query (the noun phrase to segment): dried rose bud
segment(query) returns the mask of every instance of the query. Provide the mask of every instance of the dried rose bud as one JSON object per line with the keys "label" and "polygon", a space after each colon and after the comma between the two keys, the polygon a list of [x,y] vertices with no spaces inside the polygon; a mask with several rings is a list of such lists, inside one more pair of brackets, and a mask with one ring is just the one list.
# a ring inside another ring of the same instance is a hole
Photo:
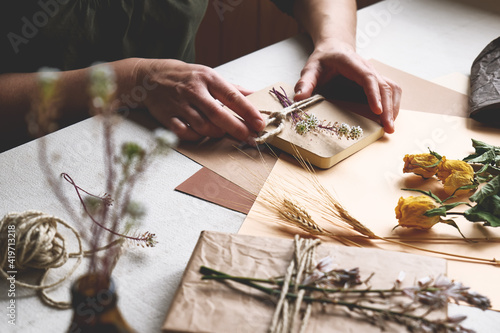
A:
{"label": "dried rose bud", "polygon": [[421,176],[425,178],[430,178],[436,174],[438,166],[439,159],[432,154],[428,153],[420,154],[411,155],[407,154],[403,159],[405,163],[403,170],[404,173],[413,173]]}
{"label": "dried rose bud", "polygon": [[472,167],[466,162],[459,160],[447,160],[446,157],[443,157],[441,162],[438,166],[438,169],[436,175],[438,179],[444,182],[452,173],[457,172],[463,172],[469,174],[473,178],[474,172]]}
{"label": "dried rose bud", "polygon": [[463,186],[472,185],[474,182],[474,171],[472,167],[466,162],[459,160],[447,160],[444,156],[442,162],[439,164],[438,169],[436,176],[443,182],[445,192],[449,195],[459,195],[464,194],[470,191],[470,189],[462,190],[456,190]]}
{"label": "dried rose bud", "polygon": [[434,216],[430,217],[423,214],[429,210],[437,207],[436,203],[432,199],[425,195],[421,195],[417,197],[411,196],[407,198],[401,197],[395,210],[396,216],[398,220],[399,226],[410,228],[429,229],[437,223],[440,222],[440,216]]}

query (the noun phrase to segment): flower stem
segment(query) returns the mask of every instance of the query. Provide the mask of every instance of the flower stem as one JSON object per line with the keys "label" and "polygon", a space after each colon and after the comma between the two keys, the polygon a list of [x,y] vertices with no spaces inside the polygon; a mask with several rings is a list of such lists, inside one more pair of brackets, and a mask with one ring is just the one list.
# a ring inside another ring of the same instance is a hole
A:
{"label": "flower stem", "polygon": [[[303,301],[312,303],[313,302],[324,304],[340,305],[349,308],[350,310],[355,309],[380,313],[383,313],[389,316],[402,317],[417,321],[424,323],[432,323],[432,321],[419,316],[404,312],[399,312],[387,309],[363,305],[358,302],[350,302],[342,300],[323,297],[314,297],[307,295],[303,297]],[[205,280],[210,280],[209,279],[218,281],[229,280],[252,287],[272,296],[277,296],[281,294],[281,290],[277,289],[264,287],[254,282],[270,283],[277,284],[277,282],[269,279],[259,279],[253,278],[232,276],[215,270],[205,266],[201,266],[200,271],[203,275],[202,279]],[[395,289],[391,289],[389,290],[369,290],[357,290],[360,292],[376,292],[380,293],[384,291],[398,292],[399,293],[403,291]],[[286,296],[289,299],[295,299],[300,296],[294,293],[287,293]],[[317,288],[312,289],[325,292],[330,289]],[[346,292],[355,292],[355,290],[349,290]],[[334,291],[346,291],[342,290],[334,289]],[[300,286],[304,288],[309,286]]]}
{"label": "flower stem", "polygon": [[61,173],[62,177],[71,184],[74,188],[81,203],[83,207],[85,212],[93,222],[101,228],[116,236],[126,238],[136,242],[140,242],[147,241],[147,239],[143,237],[134,237],[122,234],[114,230],[107,227],[101,223],[96,220],[92,215],[88,209],[81,195],[80,191],[87,193],[88,192],[81,189],[73,180],[67,173]]}

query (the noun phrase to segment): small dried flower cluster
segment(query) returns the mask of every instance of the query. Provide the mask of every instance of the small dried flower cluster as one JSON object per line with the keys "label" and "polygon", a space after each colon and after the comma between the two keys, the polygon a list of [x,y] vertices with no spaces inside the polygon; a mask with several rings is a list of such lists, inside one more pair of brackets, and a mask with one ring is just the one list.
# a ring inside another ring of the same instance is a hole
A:
{"label": "small dried flower cluster", "polygon": [[354,268],[349,270],[345,269],[335,269],[334,266],[333,258],[329,256],[326,256],[317,263],[312,273],[306,275],[302,283],[304,285],[310,285],[314,284],[317,286],[321,286],[325,287],[328,286],[347,289],[357,285],[362,284],[359,268]]}
{"label": "small dried flower cluster", "polygon": [[428,277],[420,279],[417,286],[406,288],[403,289],[403,293],[414,301],[432,309],[444,308],[448,303],[453,302],[457,304],[462,303],[462,302],[482,310],[485,310],[491,307],[491,302],[487,297],[470,290],[470,288],[463,285],[462,283],[453,281],[445,276],[440,276],[435,279]]}
{"label": "small dried flower cluster", "polygon": [[[292,123],[296,132],[301,135],[304,135],[310,132],[319,131],[329,134],[336,135],[339,139],[343,138],[357,140],[363,136],[363,129],[359,126],[349,126],[348,124],[336,122],[334,123],[325,123],[324,121],[320,121],[316,115],[297,108],[291,114]],[[278,99],[283,107],[287,107],[293,104],[291,102],[283,88],[281,88],[281,92],[274,88],[269,92]]]}
{"label": "small dried flower cluster", "polygon": [[146,232],[144,233],[138,237],[141,241],[140,240],[137,244],[137,246],[141,246],[144,247],[144,243],[146,247],[153,247],[158,243],[156,239],[156,235],[152,233],[148,232]]}

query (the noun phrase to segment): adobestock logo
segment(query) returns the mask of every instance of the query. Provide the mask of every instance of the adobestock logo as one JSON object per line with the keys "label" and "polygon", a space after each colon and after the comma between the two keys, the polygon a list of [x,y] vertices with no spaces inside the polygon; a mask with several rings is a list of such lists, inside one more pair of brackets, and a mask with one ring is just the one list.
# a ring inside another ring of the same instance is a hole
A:
{"label": "adobestock logo", "polygon": [[19,51],[19,47],[23,44],[26,44],[38,34],[40,28],[42,28],[48,24],[50,18],[54,17],[59,12],[61,4],[62,5],[68,4],[69,0],[39,0],[37,4],[41,8],[33,14],[31,18],[24,16],[21,19],[21,27],[19,33],[11,32],[7,33],[7,37],[16,55]]}

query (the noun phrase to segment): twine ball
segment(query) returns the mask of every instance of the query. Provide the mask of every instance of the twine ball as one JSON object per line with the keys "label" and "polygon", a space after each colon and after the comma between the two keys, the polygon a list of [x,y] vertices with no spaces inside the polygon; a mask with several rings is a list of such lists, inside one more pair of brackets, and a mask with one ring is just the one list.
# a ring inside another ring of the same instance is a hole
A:
{"label": "twine ball", "polygon": [[68,259],[68,254],[65,248],[65,242],[63,237],[57,230],[57,224],[61,220],[53,216],[37,211],[27,211],[20,213],[10,213],[4,216],[0,223],[0,243],[5,245],[0,247],[0,267],[5,271],[9,270],[8,251],[9,249],[8,244],[12,244],[13,235],[15,235],[15,270],[20,271],[32,268],[37,269],[48,269],[62,266]]}

